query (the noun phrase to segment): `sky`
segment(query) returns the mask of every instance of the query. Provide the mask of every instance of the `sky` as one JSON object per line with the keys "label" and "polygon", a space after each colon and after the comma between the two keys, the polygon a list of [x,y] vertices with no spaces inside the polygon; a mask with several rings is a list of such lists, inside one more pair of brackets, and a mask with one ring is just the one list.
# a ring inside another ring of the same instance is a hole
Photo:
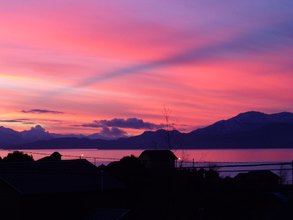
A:
{"label": "sky", "polygon": [[293,0],[287,0],[159,0],[98,0],[0,0],[0,125],[21,131],[40,125],[50,132],[84,134],[99,133],[110,136],[135,135],[147,130],[154,130],[171,127],[184,133],[236,115],[241,112],[258,111],[273,113],[293,110]]}

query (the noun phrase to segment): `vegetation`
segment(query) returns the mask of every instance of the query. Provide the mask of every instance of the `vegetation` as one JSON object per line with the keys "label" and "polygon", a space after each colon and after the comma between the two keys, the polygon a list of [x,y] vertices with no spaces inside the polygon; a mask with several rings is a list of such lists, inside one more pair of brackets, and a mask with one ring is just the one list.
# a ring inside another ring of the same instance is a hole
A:
{"label": "vegetation", "polygon": [[11,153],[7,153],[9,154],[1,160],[4,162],[21,162],[30,161],[34,161],[34,160],[32,156],[25,153],[21,151],[15,151]]}

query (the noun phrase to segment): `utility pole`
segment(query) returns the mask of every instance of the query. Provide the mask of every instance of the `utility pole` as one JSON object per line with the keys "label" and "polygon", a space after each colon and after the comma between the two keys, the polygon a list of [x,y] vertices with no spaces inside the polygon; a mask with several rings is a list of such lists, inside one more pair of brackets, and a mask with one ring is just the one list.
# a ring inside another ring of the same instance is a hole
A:
{"label": "utility pole", "polygon": [[292,159],[291,168],[291,183],[293,186],[293,161]]}
{"label": "utility pole", "polygon": [[171,149],[171,145],[170,132],[170,127],[169,118],[169,114],[167,109],[164,105],[163,113],[165,118],[166,123],[167,137],[167,146],[170,150]]}

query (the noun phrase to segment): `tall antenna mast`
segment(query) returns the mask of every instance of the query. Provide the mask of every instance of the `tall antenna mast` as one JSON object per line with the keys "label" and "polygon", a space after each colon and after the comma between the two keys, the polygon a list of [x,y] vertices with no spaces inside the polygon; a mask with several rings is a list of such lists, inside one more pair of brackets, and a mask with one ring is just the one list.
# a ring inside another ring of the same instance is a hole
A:
{"label": "tall antenna mast", "polygon": [[165,120],[166,124],[167,136],[167,144],[169,149],[171,149],[171,145],[170,130],[169,116],[169,112],[167,108],[165,107],[167,106],[164,106],[163,113]]}

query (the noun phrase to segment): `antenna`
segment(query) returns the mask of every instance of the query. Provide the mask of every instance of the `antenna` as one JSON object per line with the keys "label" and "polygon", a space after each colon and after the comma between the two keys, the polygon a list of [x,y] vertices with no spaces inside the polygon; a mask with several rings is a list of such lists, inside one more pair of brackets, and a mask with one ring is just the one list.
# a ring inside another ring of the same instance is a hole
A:
{"label": "antenna", "polygon": [[171,149],[171,145],[170,130],[169,115],[169,110],[165,107],[167,106],[164,106],[163,111],[163,115],[165,119],[167,134],[167,145],[169,149]]}

